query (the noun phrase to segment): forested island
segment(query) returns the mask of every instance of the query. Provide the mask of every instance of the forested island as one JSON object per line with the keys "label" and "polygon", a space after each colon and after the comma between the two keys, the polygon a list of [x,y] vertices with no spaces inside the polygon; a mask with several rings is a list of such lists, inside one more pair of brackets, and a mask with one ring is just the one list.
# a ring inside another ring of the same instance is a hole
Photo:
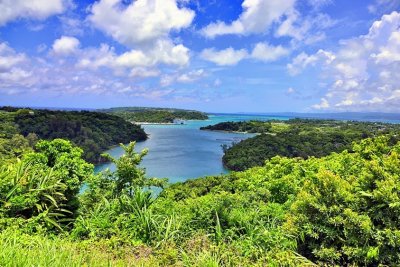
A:
{"label": "forested island", "polygon": [[[400,196],[400,147],[397,124],[346,122],[324,120],[300,120],[236,123],[230,122],[206,128],[219,130],[264,132],[251,139],[259,154],[263,152],[257,138],[275,138],[271,144],[281,149],[269,153],[271,157],[256,167],[251,167],[245,171],[200,178],[170,185],[165,179],[147,177],[145,170],[139,165],[149,151],[135,152],[135,141],[121,147],[125,153],[119,158],[104,156],[115,164],[116,170],[94,174],[94,166],[84,159],[85,153],[91,152],[90,147],[79,148],[74,140],[81,134],[71,134],[59,139],[59,135],[80,124],[81,129],[78,133],[94,131],[99,134],[117,134],[115,127],[122,132],[140,128],[117,117],[97,112],[69,112],[5,108],[0,113],[0,266],[267,266],[400,266]],[[296,140],[303,143],[295,147],[304,154],[304,159],[292,151]],[[160,194],[152,195],[148,188],[159,188]],[[113,126],[100,127],[106,121]],[[311,153],[321,153],[311,158]],[[341,151],[332,154],[329,150]],[[288,153],[288,158],[279,154]]]}
{"label": "forested island", "polygon": [[320,157],[328,155],[333,152],[340,152],[344,150],[351,150],[352,146],[352,142],[366,138],[373,137],[389,133],[394,141],[400,140],[400,125],[387,123],[325,120],[301,119],[293,119],[286,121],[275,121],[223,122],[215,125],[203,127],[200,129],[207,130],[260,133],[261,134],[224,148],[223,164],[230,169],[238,171],[247,169],[256,166],[262,166],[265,161],[277,155],[293,158],[294,157],[301,157],[306,159],[309,157]]}
{"label": "forested island", "polygon": [[103,112],[121,117],[126,120],[131,122],[142,123],[174,123],[175,120],[204,120],[208,119],[207,114],[198,111],[190,110],[179,109],[165,108],[157,108],[135,107],[122,107],[118,108],[102,109],[97,111]]}
{"label": "forested island", "polygon": [[98,112],[80,111],[58,111],[14,108],[10,107],[4,107],[0,109],[0,139],[4,146],[15,146],[22,151],[34,145],[38,139],[51,140],[58,138],[64,138],[69,140],[84,150],[83,158],[89,162],[93,163],[97,163],[103,160],[100,155],[106,150],[113,146],[132,141],[139,141],[146,140],[147,136],[143,129],[140,126],[132,124],[117,116]]}

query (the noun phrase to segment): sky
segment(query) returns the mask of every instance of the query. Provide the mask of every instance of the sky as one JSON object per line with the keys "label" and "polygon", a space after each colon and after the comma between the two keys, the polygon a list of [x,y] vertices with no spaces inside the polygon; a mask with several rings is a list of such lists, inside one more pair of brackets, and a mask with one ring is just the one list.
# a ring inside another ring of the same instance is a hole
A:
{"label": "sky", "polygon": [[77,108],[103,108],[121,106],[141,106],[186,108],[212,112],[389,112],[400,113],[400,0],[175,0],[4,0],[0,0],[0,105]]}

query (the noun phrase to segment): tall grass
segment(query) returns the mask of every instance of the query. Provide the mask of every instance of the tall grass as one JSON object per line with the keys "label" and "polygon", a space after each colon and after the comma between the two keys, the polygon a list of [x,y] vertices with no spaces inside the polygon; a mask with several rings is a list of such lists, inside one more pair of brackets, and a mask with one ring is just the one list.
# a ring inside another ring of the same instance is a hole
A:
{"label": "tall grass", "polygon": [[112,248],[103,243],[90,241],[72,242],[67,239],[57,238],[51,238],[40,236],[31,236],[15,231],[7,230],[0,233],[0,266],[4,267],[35,266],[69,267],[82,266],[97,266],[101,267],[106,266],[159,266],[154,259],[148,252],[148,248],[144,247],[121,247]]}

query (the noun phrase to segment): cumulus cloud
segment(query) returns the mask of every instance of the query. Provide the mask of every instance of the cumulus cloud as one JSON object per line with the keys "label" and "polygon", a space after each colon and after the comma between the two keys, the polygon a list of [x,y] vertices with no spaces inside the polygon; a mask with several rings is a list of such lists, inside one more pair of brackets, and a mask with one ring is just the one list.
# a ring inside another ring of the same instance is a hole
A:
{"label": "cumulus cloud", "polygon": [[193,19],[195,14],[192,10],[178,7],[177,0],[141,0],[133,1],[128,5],[123,4],[121,0],[101,0],[93,5],[91,9],[92,14],[88,17],[95,27],[105,32],[119,42],[129,47],[134,47],[138,45],[151,43],[161,38],[167,38],[171,30],[178,31],[191,25]]}
{"label": "cumulus cloud", "polygon": [[54,53],[58,55],[69,55],[77,52],[79,48],[80,44],[80,42],[77,38],[68,36],[63,36],[60,38],[55,40],[52,47]]}
{"label": "cumulus cloud", "polygon": [[330,83],[328,90],[325,95],[321,100],[321,103],[313,106],[314,108],[319,109],[356,110],[391,111],[397,111],[400,104],[400,12],[393,12],[384,16],[379,20],[374,22],[370,28],[368,34],[347,40],[341,41],[339,48],[335,51],[331,51],[319,50],[317,53],[310,55],[302,53],[293,59],[292,63],[288,64],[288,71],[293,75],[297,75],[303,70],[313,66],[322,71],[323,79]]}
{"label": "cumulus cloud", "polygon": [[18,53],[6,43],[0,43],[0,91],[8,94],[15,93],[17,88],[28,86],[32,83],[32,73],[24,68],[28,61],[26,54]]}
{"label": "cumulus cloud", "polygon": [[293,10],[295,4],[295,0],[288,0],[284,1],[278,0],[244,0],[242,4],[243,11],[240,15],[239,18],[231,23],[227,23],[220,21],[210,24],[201,30],[202,34],[207,37],[212,38],[220,35],[233,34],[240,34],[244,35],[256,33],[265,33],[273,23],[279,21],[282,16]]}
{"label": "cumulus cloud", "polygon": [[25,18],[41,20],[45,19],[52,15],[61,14],[66,9],[69,4],[69,1],[61,0],[29,0],[31,1],[23,0],[2,0],[0,3],[0,26],[3,26],[9,22],[21,18]]}
{"label": "cumulus cloud", "polygon": [[330,108],[330,105],[328,101],[324,98],[322,98],[320,103],[318,104],[313,105],[312,108],[319,110],[322,110]]}
{"label": "cumulus cloud", "polygon": [[328,15],[323,13],[312,14],[305,17],[301,15],[298,11],[294,10],[292,12],[288,13],[286,17],[280,25],[275,33],[275,36],[278,37],[288,36],[292,38],[297,41],[301,41],[302,43],[309,44],[315,43],[322,40],[326,38],[324,30],[332,27],[338,22],[334,20]]}
{"label": "cumulus cloud", "polygon": [[294,58],[293,57],[292,63],[287,64],[287,68],[290,74],[294,76],[295,75],[299,74],[302,70],[310,66],[314,66],[318,63],[324,63],[325,65],[329,65],[336,57],[336,55],[331,52],[320,49],[318,52],[312,55],[309,55],[303,52]]}
{"label": "cumulus cloud", "polygon": [[241,61],[245,59],[251,59],[260,61],[269,62],[275,61],[289,54],[290,50],[280,45],[276,46],[271,45],[267,43],[257,43],[251,52],[247,51],[246,49],[242,49],[236,50],[231,47],[221,50],[216,50],[215,48],[211,48],[205,49],[201,52],[200,57],[205,60],[212,62],[220,66],[232,66],[237,64]]}
{"label": "cumulus cloud", "polygon": [[170,75],[163,75],[160,81],[160,85],[163,87],[169,86],[174,83],[192,83],[199,80],[207,75],[206,71],[203,69],[196,69],[198,70],[194,70],[184,73],[178,73]]}
{"label": "cumulus cloud", "polygon": [[[38,58],[34,57],[31,58],[24,54],[16,52],[12,47],[5,43],[0,43],[0,94],[12,94],[25,93],[44,91],[49,94],[55,95],[66,94],[106,94],[144,95],[147,91],[149,95],[155,97],[164,95],[167,93],[153,88],[145,88],[141,86],[139,78],[148,78],[155,77],[160,75],[159,71],[150,68],[142,67],[138,67],[130,68],[122,66],[113,65],[107,66],[108,61],[116,63],[118,55],[110,53],[113,49],[106,46],[99,48],[78,49],[71,55],[70,60],[59,60],[59,58],[53,56],[55,51],[45,57]],[[101,52],[95,63],[99,65],[90,68],[82,67],[77,64],[83,56],[89,53],[95,54]],[[61,52],[71,51],[62,46],[61,50],[56,47],[56,51]],[[136,86],[131,86],[134,79]],[[122,74],[125,79],[120,79]]]}
{"label": "cumulus cloud", "polygon": [[201,53],[201,58],[206,59],[204,60],[210,61],[220,66],[230,66],[235,65],[242,60],[248,56],[248,52],[244,49],[236,50],[231,47],[228,48],[223,50],[218,51],[213,48],[204,49]]}
{"label": "cumulus cloud", "polygon": [[191,25],[195,14],[192,10],[179,6],[176,0],[139,0],[126,4],[120,0],[101,0],[92,5],[91,10],[91,15],[87,18],[94,26],[104,32],[115,40],[132,50],[130,50],[116,57],[114,51],[102,52],[107,53],[106,58],[101,58],[95,55],[87,57],[81,62],[84,65],[97,65],[111,64],[114,66],[129,67],[148,67],[160,64],[183,66],[188,64],[190,59],[189,49],[182,44],[176,44],[169,35],[173,31],[179,31]]}
{"label": "cumulus cloud", "polygon": [[106,44],[102,44],[99,48],[88,48],[81,52],[81,56],[78,63],[78,66],[89,69],[96,69],[102,67],[115,68],[113,69],[123,68],[154,67],[159,64],[183,66],[188,64],[190,58],[188,49],[182,45],[175,45],[169,41],[165,40],[160,40],[151,51],[146,51],[133,49],[118,55],[115,51],[115,49]]}
{"label": "cumulus cloud", "polygon": [[282,45],[274,46],[273,46],[267,43],[258,43],[254,48],[251,54],[252,58],[266,62],[269,62],[277,60],[282,57],[287,56],[290,52],[290,50],[281,46]]}

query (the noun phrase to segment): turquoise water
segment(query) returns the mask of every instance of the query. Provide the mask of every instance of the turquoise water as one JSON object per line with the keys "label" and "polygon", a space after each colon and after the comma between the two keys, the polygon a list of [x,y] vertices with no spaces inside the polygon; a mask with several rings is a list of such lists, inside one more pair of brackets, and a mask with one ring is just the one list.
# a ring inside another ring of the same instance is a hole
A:
{"label": "turquoise water", "polygon": [[[141,166],[146,168],[147,177],[169,178],[169,182],[178,182],[193,178],[211,175],[223,174],[229,172],[223,167],[222,160],[223,152],[221,145],[239,141],[254,136],[253,134],[228,133],[220,132],[203,131],[199,130],[200,127],[226,121],[266,120],[277,119],[289,119],[286,117],[278,117],[243,115],[210,115],[208,120],[202,121],[186,121],[184,125],[144,125],[143,127],[149,135],[149,139],[145,141],[137,143],[136,150],[149,149],[149,153],[144,159]],[[96,166],[95,171],[99,172],[108,168],[113,171],[116,167],[110,163],[100,165]],[[121,156],[123,152],[119,146],[106,152],[115,157]]]}

